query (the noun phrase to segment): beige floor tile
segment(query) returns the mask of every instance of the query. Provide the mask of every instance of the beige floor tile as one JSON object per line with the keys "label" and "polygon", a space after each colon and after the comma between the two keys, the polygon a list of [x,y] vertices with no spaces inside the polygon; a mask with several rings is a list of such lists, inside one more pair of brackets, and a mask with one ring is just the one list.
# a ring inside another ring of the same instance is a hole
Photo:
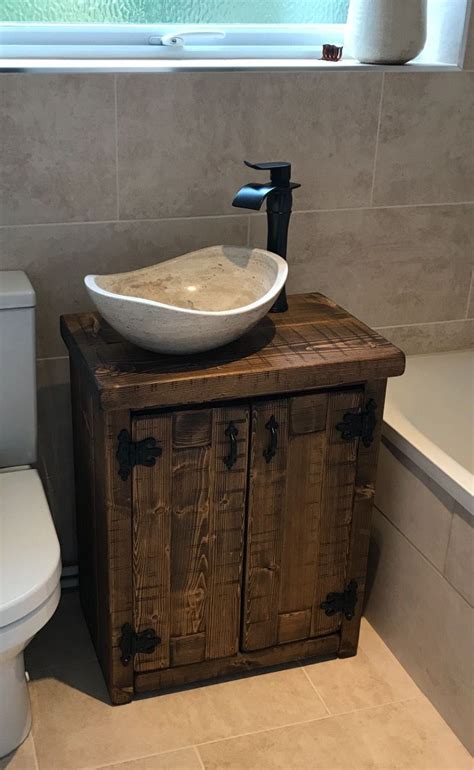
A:
{"label": "beige floor tile", "polygon": [[408,702],[393,704],[302,724],[240,737],[225,741],[199,746],[199,751],[207,770],[471,770],[471,760],[468,753],[426,699],[420,698]]}
{"label": "beige floor tile", "polygon": [[300,668],[293,668],[137,700],[127,706],[111,707],[97,665],[93,663],[72,667],[31,683],[35,743],[41,770],[67,770],[114,763],[252,731],[324,716],[327,711]]}
{"label": "beige floor tile", "polygon": [[37,770],[34,745],[31,733],[24,743],[14,752],[0,759],[0,770]]}
{"label": "beige floor tile", "polygon": [[118,764],[102,767],[101,770],[201,770],[202,766],[195,749],[190,748],[153,756],[125,762]]}
{"label": "beige floor tile", "polygon": [[46,626],[42,628],[27,647],[25,655],[25,665],[31,679],[36,679],[49,670],[69,666],[71,662],[78,663],[96,660],[95,653],[86,624],[81,611],[78,592],[63,592],[57,611]]}
{"label": "beige floor tile", "polygon": [[363,621],[360,646],[357,656],[345,659],[337,659],[305,666],[305,670],[328,708],[331,714],[338,714],[356,709],[370,707],[408,699],[419,696],[420,692],[409,676],[367,622]]}

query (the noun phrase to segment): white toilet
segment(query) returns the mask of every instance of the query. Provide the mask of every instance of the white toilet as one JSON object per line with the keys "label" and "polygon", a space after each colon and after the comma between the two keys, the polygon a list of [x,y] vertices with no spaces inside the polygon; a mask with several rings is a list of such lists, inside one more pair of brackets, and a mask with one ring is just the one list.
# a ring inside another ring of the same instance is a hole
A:
{"label": "white toilet", "polygon": [[31,639],[51,618],[59,602],[61,565],[59,544],[42,484],[36,470],[30,466],[36,461],[35,294],[28,277],[21,271],[0,271],[0,758],[14,750],[28,735],[31,725],[31,711],[24,667],[24,649]]}

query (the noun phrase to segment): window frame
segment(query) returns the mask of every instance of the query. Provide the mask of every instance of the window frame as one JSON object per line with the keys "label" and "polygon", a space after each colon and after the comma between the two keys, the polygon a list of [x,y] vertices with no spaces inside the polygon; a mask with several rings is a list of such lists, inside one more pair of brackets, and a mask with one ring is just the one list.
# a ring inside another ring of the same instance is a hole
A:
{"label": "window frame", "polygon": [[[240,59],[321,58],[323,44],[343,45],[346,24],[124,24],[99,24],[17,23],[9,22],[0,25],[0,57],[4,59],[105,59],[173,61],[211,59]],[[160,43],[163,37],[178,37],[183,34],[184,46]],[[223,42],[214,32],[225,34]]]}

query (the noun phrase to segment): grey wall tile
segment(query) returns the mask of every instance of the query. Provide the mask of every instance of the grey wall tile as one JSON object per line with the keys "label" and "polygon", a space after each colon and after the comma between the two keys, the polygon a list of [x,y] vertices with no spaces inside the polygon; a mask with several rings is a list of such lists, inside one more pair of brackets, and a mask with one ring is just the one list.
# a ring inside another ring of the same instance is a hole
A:
{"label": "grey wall tile", "polygon": [[295,194],[295,208],[303,209],[361,205],[370,202],[381,75],[372,73],[187,73],[118,75],[119,174],[121,218],[146,218],[230,213],[233,195],[243,182],[267,178],[243,167],[242,160],[288,160],[293,163],[293,177],[303,185]]}
{"label": "grey wall tile", "polygon": [[448,351],[474,347],[474,320],[460,320],[458,321],[437,322],[426,324],[420,324],[409,326],[382,327],[377,330],[384,336],[407,354],[417,354]]}
{"label": "grey wall tile", "polygon": [[472,716],[474,705],[472,663],[472,650],[474,646],[474,625],[471,607],[443,577],[376,508],[373,519],[370,564],[370,587],[365,612],[369,621],[408,672],[470,751],[474,751],[472,727]]}
{"label": "grey wall tile", "polygon": [[457,505],[454,509],[454,513],[444,573],[447,578],[472,607],[474,603],[474,517],[468,512],[464,510]]}
{"label": "grey wall tile", "polygon": [[375,205],[422,203],[435,203],[469,201],[474,200],[474,73],[464,72],[442,73],[413,73],[408,77],[404,74],[387,74],[385,80],[382,117],[379,138],[374,193]]}
{"label": "grey wall tile", "polygon": [[466,43],[466,47],[463,66],[465,68],[463,69],[474,70],[474,7],[471,7],[470,19],[468,27],[467,38]]}
{"label": "grey wall tile", "polygon": [[67,358],[39,360],[37,366],[38,410],[38,464],[61,546],[62,563],[74,563],[77,559],[75,520],[74,482],[69,374],[69,362]]}
{"label": "grey wall tile", "polygon": [[[289,248],[289,274],[288,287],[290,292],[320,291],[328,295],[366,322],[377,327],[458,318],[464,314],[468,295],[474,233],[474,206],[439,206],[334,212],[294,213],[290,227]],[[265,242],[266,217],[251,217],[250,243],[262,246]]]}
{"label": "grey wall tile", "polygon": [[6,73],[0,76],[0,132],[2,137],[0,171],[0,221],[4,224],[14,224],[97,220],[114,218],[116,213],[115,136],[114,87],[112,75],[54,75]]}
{"label": "grey wall tile", "polygon": [[240,73],[216,73],[172,73],[125,75],[118,75],[118,110],[120,213],[121,218],[147,218],[232,213],[231,203],[233,194],[246,177],[242,162],[245,153],[244,135],[245,125],[242,87]]}
{"label": "grey wall tile", "polygon": [[409,461],[385,443],[381,445],[377,476],[375,504],[384,514],[439,570],[443,571],[451,528],[453,500]]}
{"label": "grey wall tile", "polygon": [[[323,72],[289,73],[262,73],[256,78],[250,73],[246,73],[244,81],[246,116],[250,129],[246,150],[250,160],[287,160],[292,162],[292,177],[303,185],[294,194],[294,209],[307,210],[362,206],[370,203],[379,105],[382,81],[380,73]],[[252,171],[248,180],[258,178]]]}
{"label": "grey wall tile", "polygon": [[83,284],[83,277],[90,273],[113,273],[139,268],[212,244],[223,243],[245,245],[247,238],[247,217],[236,216],[212,219],[165,220],[152,222],[16,227],[0,229],[0,250],[4,269],[24,269],[29,276],[37,292],[37,353],[40,358],[66,354],[59,333],[59,314],[85,311],[92,307]]}

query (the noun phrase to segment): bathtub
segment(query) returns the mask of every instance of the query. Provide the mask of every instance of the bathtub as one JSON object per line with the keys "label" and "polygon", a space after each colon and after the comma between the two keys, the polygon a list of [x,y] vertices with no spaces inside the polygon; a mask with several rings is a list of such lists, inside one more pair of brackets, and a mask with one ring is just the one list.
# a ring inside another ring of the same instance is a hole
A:
{"label": "bathtub", "polygon": [[468,350],[412,356],[408,357],[404,376],[389,380],[384,416],[384,427],[383,434],[392,444],[469,512],[474,515],[474,350]]}
{"label": "bathtub", "polygon": [[376,486],[369,558],[369,568],[365,615],[404,667],[470,751],[474,753],[472,718],[474,711],[474,687],[472,663],[474,644],[474,556],[473,463],[474,351],[408,356],[405,375],[389,380]]}

